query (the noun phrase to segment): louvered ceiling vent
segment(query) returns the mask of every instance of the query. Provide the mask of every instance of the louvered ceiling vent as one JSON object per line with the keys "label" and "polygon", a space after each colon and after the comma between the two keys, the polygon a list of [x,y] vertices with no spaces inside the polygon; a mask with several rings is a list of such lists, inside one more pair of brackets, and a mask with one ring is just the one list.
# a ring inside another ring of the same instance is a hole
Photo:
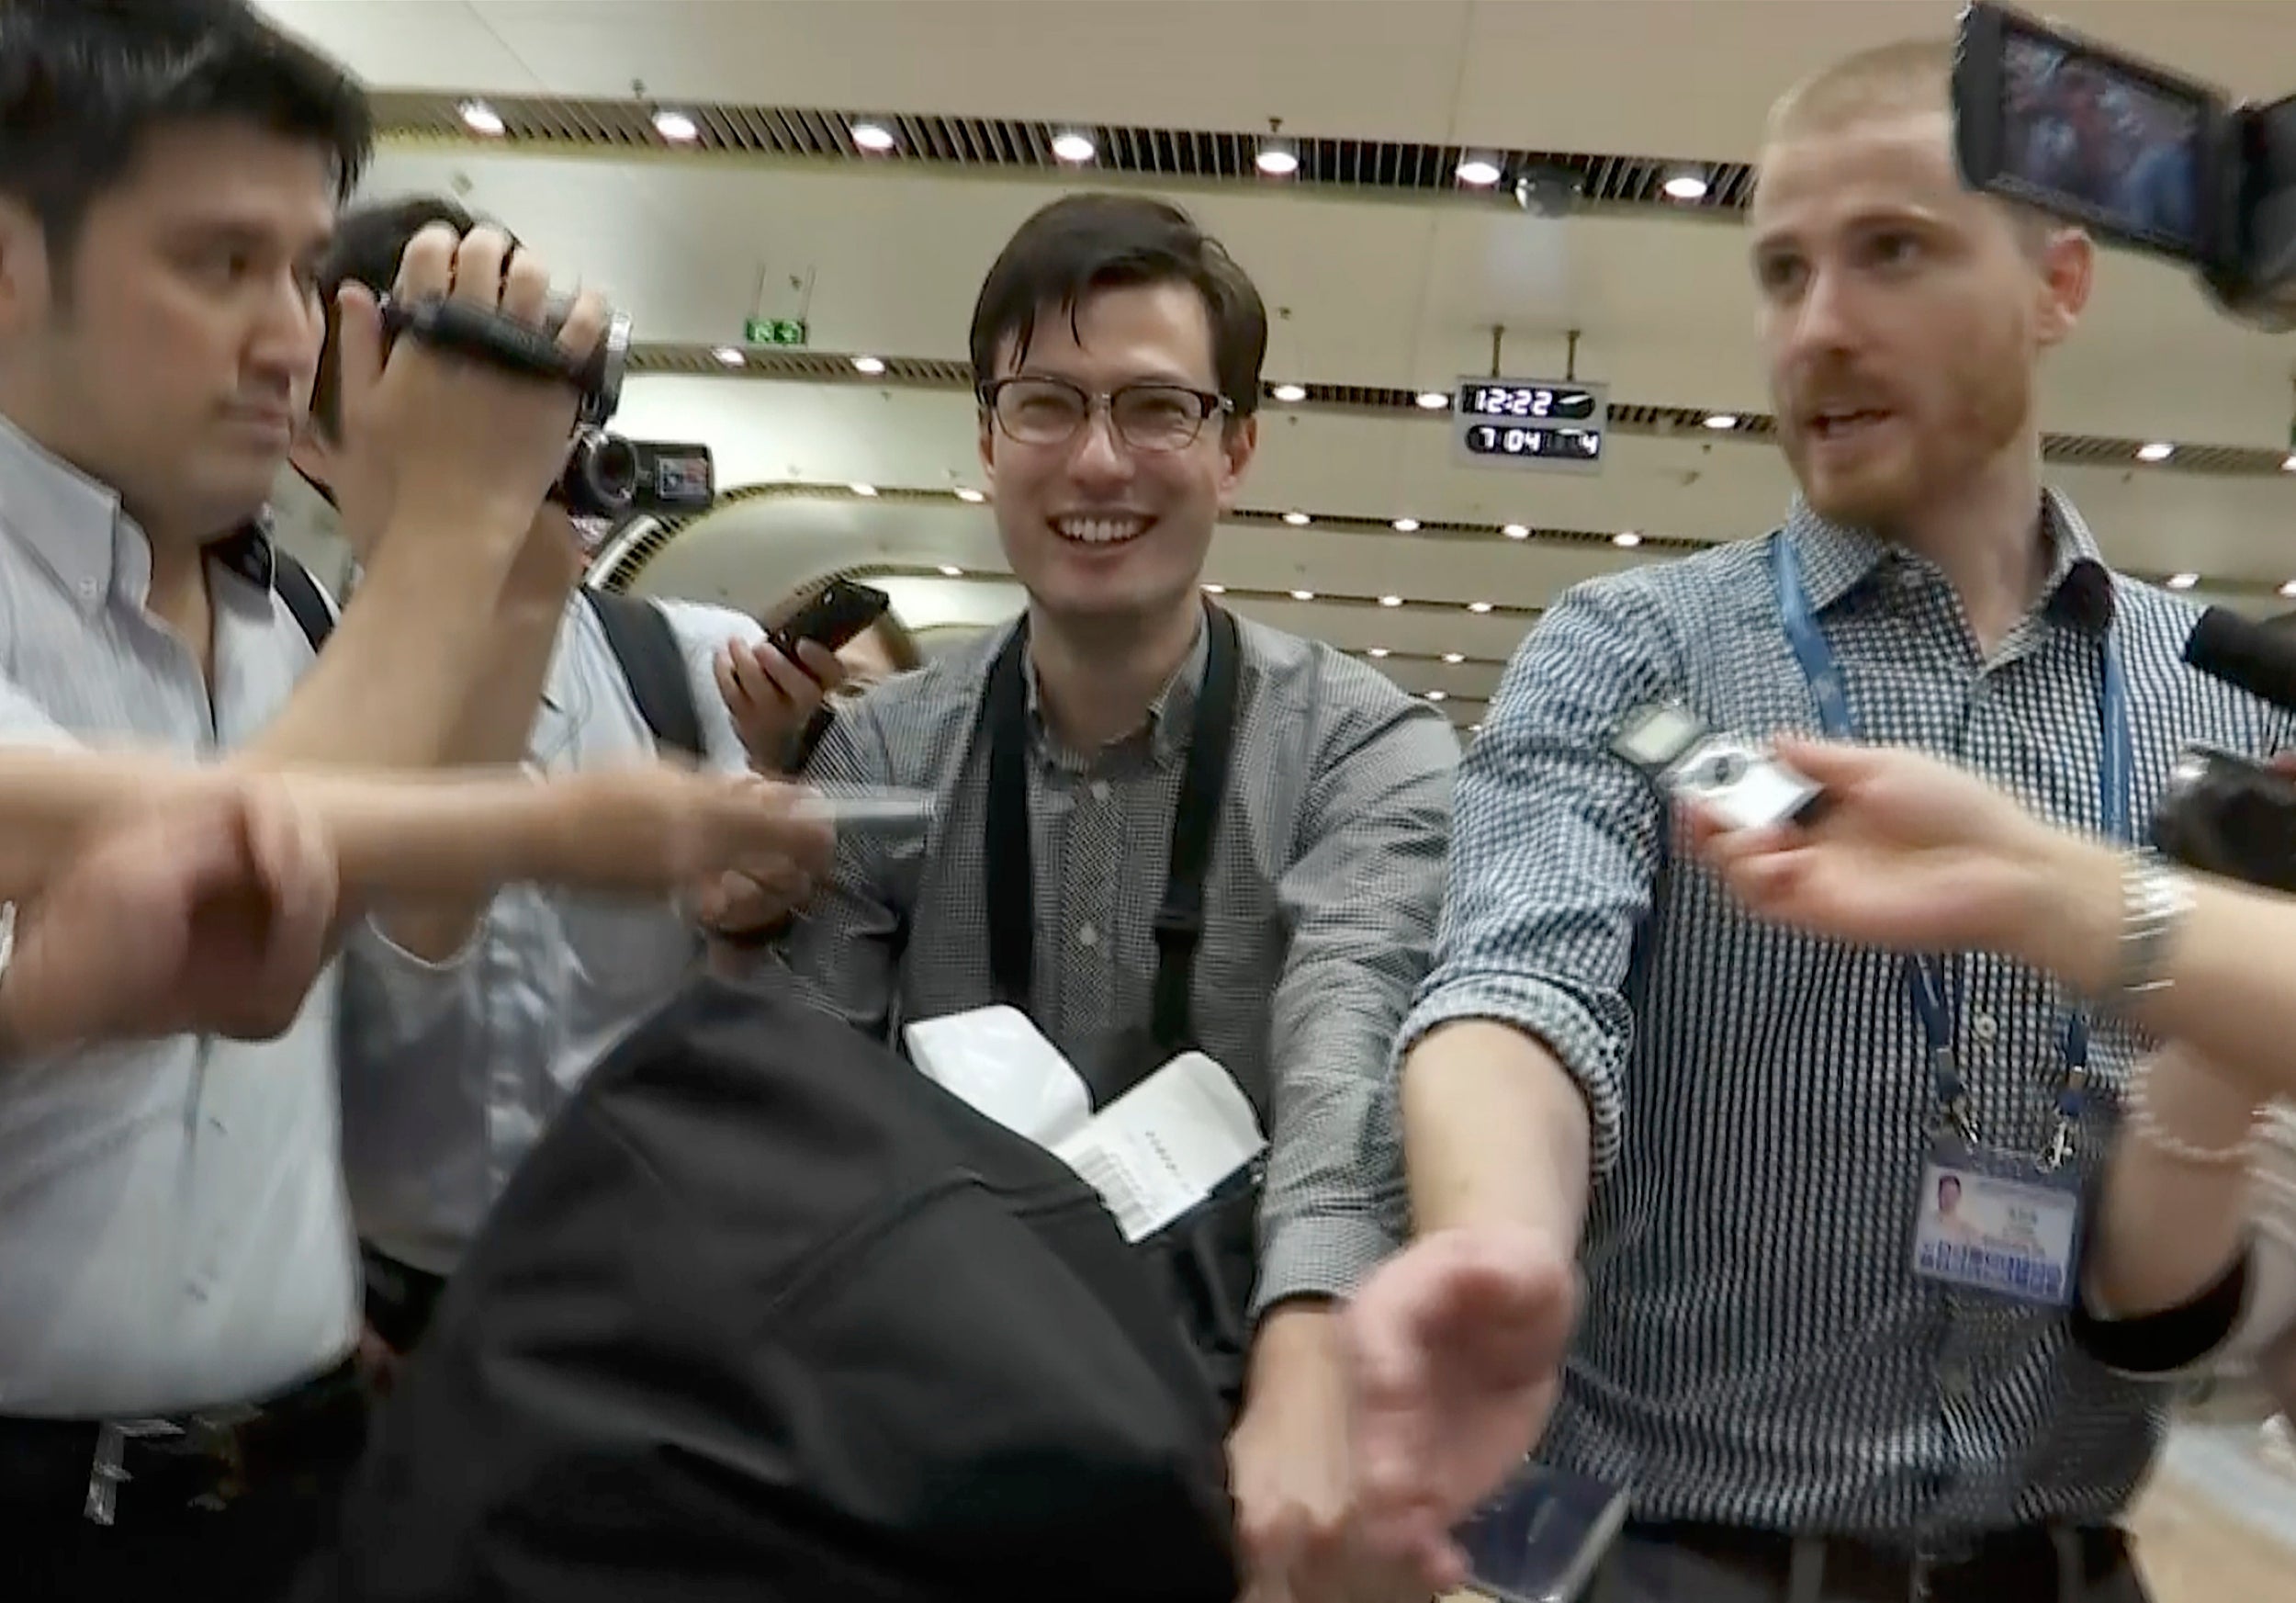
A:
{"label": "louvered ceiling vent", "polygon": [[[587,151],[676,149],[775,159],[1072,172],[1052,153],[1052,141],[1063,132],[1084,131],[1096,142],[1095,172],[1193,182],[1266,182],[1255,166],[1266,135],[1160,128],[1056,124],[1022,119],[916,115],[877,117],[807,108],[680,103],[677,109],[693,123],[697,137],[672,148],[653,124],[653,107],[640,101],[529,96],[488,97],[485,103],[503,126],[501,135],[475,134],[464,121],[465,97],[426,92],[386,91],[373,96],[381,133],[389,139]],[[1280,183],[1403,193],[1460,195],[1456,168],[1469,153],[1496,161],[1507,177],[1489,189],[1464,193],[1511,206],[1509,185],[1521,175],[1536,175],[1574,192],[1579,205],[1725,211],[1741,210],[1752,192],[1751,165],[1602,153],[1483,150],[1414,142],[1288,137],[1282,141],[1300,165]],[[864,153],[854,144],[853,128],[867,121],[892,131],[895,148],[882,154]],[[1702,199],[1668,199],[1662,186],[1688,166],[1707,185]]]}

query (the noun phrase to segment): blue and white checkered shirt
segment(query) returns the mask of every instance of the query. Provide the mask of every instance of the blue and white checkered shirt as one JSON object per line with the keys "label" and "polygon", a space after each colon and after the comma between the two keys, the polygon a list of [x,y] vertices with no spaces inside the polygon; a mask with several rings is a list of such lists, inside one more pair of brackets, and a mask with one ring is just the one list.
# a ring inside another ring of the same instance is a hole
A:
{"label": "blue and white checkered shirt", "polygon": [[[1541,1451],[1553,1462],[1636,1487],[1640,1517],[1920,1541],[2050,1519],[2105,1520],[2122,1508],[2156,1448],[2166,1394],[2111,1375],[2072,1348],[2064,1315],[1943,1290],[1911,1272],[1912,1226],[1935,1095],[1899,960],[1756,922],[1701,868],[1670,860],[1658,797],[1606,744],[1631,707],[1680,697],[1718,728],[1818,733],[1813,695],[1784,636],[1766,542],[1749,542],[1591,582],[1566,595],[1517,652],[1459,777],[1448,894],[1435,965],[1403,1028],[1405,1046],[1446,1020],[1503,1020],[1543,1040],[1581,1086],[1592,1112],[1596,1175],[1582,1255],[1588,1297],[1562,1399]],[[2071,504],[2050,498],[2054,565],[2042,600],[1986,660],[1943,574],[1925,559],[1795,510],[1788,525],[1818,626],[1838,658],[1854,725],[1867,740],[1914,745],[1961,762],[2069,827],[2098,828],[2101,636],[2110,627],[2126,669],[2134,751],[2133,817],[2149,818],[2178,748],[2196,739],[2257,755],[2290,744],[2291,720],[2182,666],[2192,605],[2109,572]],[[2067,999],[2053,982],[2009,961],[1953,959],[1955,1042],[1986,1139],[2037,1153],[2053,1129]],[[2080,1163],[2092,1174],[2110,1139],[2137,1041],[2110,1022],[2097,1028]]]}

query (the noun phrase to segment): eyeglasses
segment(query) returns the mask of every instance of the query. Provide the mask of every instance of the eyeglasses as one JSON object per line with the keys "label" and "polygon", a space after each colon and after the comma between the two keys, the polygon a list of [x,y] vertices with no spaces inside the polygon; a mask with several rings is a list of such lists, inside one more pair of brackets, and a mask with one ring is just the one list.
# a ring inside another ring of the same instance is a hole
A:
{"label": "eyeglasses", "polygon": [[1180,385],[1160,382],[1133,383],[1097,396],[1061,378],[1019,377],[996,380],[980,387],[980,401],[1007,437],[1026,445],[1057,446],[1071,441],[1097,409],[1106,406],[1118,437],[1130,448],[1142,452],[1172,452],[1192,446],[1211,416],[1232,414],[1233,403],[1226,397]]}

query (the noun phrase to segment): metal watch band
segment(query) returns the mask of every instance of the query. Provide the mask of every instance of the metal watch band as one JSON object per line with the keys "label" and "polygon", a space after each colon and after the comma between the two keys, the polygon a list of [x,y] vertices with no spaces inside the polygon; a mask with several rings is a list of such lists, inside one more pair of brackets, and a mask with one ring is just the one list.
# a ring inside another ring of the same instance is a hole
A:
{"label": "metal watch band", "polygon": [[2124,858],[2122,877],[2122,907],[2116,982],[2116,998],[2125,1002],[2164,990],[2170,983],[2167,966],[2169,947],[2191,904],[2190,889],[2182,875],[2155,852],[2145,849],[2132,852]]}

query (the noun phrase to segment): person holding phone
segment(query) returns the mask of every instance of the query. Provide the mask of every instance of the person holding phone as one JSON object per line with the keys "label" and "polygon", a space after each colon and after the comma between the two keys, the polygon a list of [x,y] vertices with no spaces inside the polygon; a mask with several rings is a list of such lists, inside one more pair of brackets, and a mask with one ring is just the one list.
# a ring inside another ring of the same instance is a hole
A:
{"label": "person holding phone", "polygon": [[[546,885],[491,888],[399,911],[381,941],[355,947],[346,968],[342,1051],[344,1150],[365,1256],[368,1323],[387,1350],[402,1353],[414,1346],[453,1268],[521,1158],[606,1046],[694,973],[715,929],[805,899],[820,863],[771,851],[674,897],[633,899]],[[565,510],[537,496],[489,638],[490,671],[469,698],[448,761],[482,767],[523,762],[546,776],[599,773],[667,754],[726,775],[752,771],[726,694],[737,686],[774,708],[786,739],[800,728],[842,671],[830,653],[809,646],[793,663],[765,641],[755,621],[723,607],[594,595],[580,588],[584,554]],[[514,273],[530,254],[448,199],[417,197],[345,211],[318,267],[321,292],[394,284],[407,257],[443,239],[486,256],[478,270]],[[385,524],[366,417],[331,339],[293,455],[297,470],[338,506],[345,537],[361,564],[377,559]]]}
{"label": "person holding phone", "polygon": [[[1918,41],[1872,50],[1812,75],[1773,110],[1747,231],[1754,299],[1784,453],[1801,491],[1778,531],[1594,581],[1564,595],[1524,642],[1461,771],[1443,947],[1400,1037],[1401,1092],[1417,1238],[1362,1288],[1347,1315],[1355,1362],[1356,1547],[1438,1591],[1462,1578],[1452,1527],[1525,1455],[1634,1490],[1616,1583],[1625,1598],[2142,1597],[2144,1586],[2117,1524],[2160,1442],[2165,1394],[2099,1366],[2073,1342],[2074,1247],[2143,1047],[2116,1012],[2067,1008],[2060,988],[2009,954],[1920,961],[1817,941],[1759,920],[1670,852],[1666,799],[1613,744],[1638,710],[1679,703],[1704,727],[1759,744],[1781,730],[1822,730],[1949,753],[2083,830],[2129,839],[2190,740],[2258,756],[2290,743],[2292,720],[2183,666],[2194,607],[2110,570],[2071,501],[2043,484],[2036,370],[2075,332],[2091,288],[2092,242],[1964,186],[1953,157],[1950,43]],[[1932,1252],[1946,1197],[1972,1212],[1980,1176],[2002,1223],[1977,1251]]]}

